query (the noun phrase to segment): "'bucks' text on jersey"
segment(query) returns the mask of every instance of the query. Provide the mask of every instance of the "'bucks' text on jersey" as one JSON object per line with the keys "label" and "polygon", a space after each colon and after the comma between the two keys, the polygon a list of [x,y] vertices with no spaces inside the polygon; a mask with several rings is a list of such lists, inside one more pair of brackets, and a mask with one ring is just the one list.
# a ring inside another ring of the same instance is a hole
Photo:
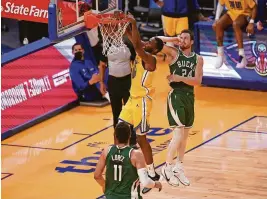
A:
{"label": "'bucks' text on jersey", "polygon": [[[170,65],[170,73],[172,74],[181,76],[186,77],[194,77],[197,64],[198,56],[196,53],[192,52],[190,56],[188,56],[184,55],[182,51],[179,48],[178,53],[178,54],[175,60]],[[183,90],[189,92],[194,92],[194,87],[183,82],[173,82],[169,85],[174,89],[178,89]]]}

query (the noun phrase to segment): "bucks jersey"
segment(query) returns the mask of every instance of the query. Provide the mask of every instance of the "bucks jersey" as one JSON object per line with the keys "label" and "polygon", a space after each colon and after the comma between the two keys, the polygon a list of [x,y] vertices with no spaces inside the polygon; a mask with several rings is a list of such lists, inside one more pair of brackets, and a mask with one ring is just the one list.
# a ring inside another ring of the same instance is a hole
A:
{"label": "bucks jersey", "polygon": [[132,66],[132,82],[130,92],[131,97],[141,97],[150,96],[150,98],[153,94],[155,89],[154,88],[152,85],[153,77],[154,76],[153,72],[148,71],[144,69],[142,62],[142,59],[137,55],[133,65]]}
{"label": "bucks jersey", "polygon": [[[192,52],[193,53],[189,56],[184,55],[182,51],[179,48],[178,53],[178,54],[176,58],[170,66],[170,73],[173,74],[185,77],[194,77],[198,58],[198,56],[196,53]],[[183,82],[171,82],[170,85],[173,89],[177,89],[186,91],[187,92],[194,92],[194,87]]]}
{"label": "bucks jersey", "polygon": [[140,195],[140,185],[138,176],[136,168],[132,165],[130,157],[132,148],[127,146],[120,148],[114,145],[110,149],[106,159],[106,176],[105,195],[107,199],[143,199]]}

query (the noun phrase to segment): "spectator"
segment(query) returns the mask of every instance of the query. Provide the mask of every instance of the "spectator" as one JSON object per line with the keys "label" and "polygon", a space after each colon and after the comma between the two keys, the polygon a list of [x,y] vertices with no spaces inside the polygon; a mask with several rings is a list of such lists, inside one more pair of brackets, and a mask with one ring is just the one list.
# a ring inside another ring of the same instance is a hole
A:
{"label": "spectator", "polygon": [[182,30],[190,28],[189,27],[189,16],[191,19],[196,12],[199,20],[204,21],[209,21],[210,19],[203,16],[199,11],[199,5],[197,1],[198,0],[154,0],[154,1],[158,6],[162,8],[162,19],[164,30],[164,32],[166,36],[176,36],[181,33]]}
{"label": "spectator", "polygon": [[100,77],[96,68],[92,63],[90,60],[84,60],[84,49],[81,44],[77,43],[75,43],[72,47],[72,53],[75,55],[73,60],[70,66],[70,75],[72,82],[72,84],[74,91],[77,95],[80,101],[86,102],[97,101],[102,99],[102,95],[97,87],[97,83],[100,81]]}
{"label": "spectator", "polygon": [[[256,17],[257,13],[257,6],[254,0],[247,0],[240,2],[236,3],[228,0],[219,0],[217,7],[215,21],[213,25],[213,29],[214,29],[216,33],[217,45],[217,52],[218,56],[216,58],[215,68],[219,68],[223,65],[224,57],[224,51],[223,42],[224,32],[227,27],[231,25],[233,26],[234,31],[238,46],[239,61],[236,66],[238,68],[243,68],[247,66],[247,61],[244,50],[243,45],[243,37],[242,28],[246,27],[246,32],[250,35],[254,34],[254,21]],[[223,5],[228,9],[227,13],[220,17],[222,12],[224,8]]]}

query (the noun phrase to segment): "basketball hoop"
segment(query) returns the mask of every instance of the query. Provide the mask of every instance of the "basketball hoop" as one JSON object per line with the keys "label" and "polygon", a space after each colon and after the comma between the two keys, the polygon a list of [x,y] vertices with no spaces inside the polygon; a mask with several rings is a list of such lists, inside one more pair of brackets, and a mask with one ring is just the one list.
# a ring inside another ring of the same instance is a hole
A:
{"label": "basketball hoop", "polygon": [[99,26],[101,34],[102,34],[103,42],[103,52],[102,50],[103,55],[116,54],[120,52],[120,48],[124,48],[125,46],[124,42],[123,41],[123,36],[129,23],[129,20],[127,16],[123,12],[119,11],[116,11],[112,14],[101,14],[85,13],[84,20],[85,20],[85,24],[87,28],[91,29],[97,26]]}

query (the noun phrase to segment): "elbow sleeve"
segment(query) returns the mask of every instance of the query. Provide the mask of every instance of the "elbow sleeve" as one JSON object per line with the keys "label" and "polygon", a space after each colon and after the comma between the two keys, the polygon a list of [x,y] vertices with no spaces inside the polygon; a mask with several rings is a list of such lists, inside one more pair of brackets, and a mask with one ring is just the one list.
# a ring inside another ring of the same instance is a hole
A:
{"label": "elbow sleeve", "polygon": [[149,188],[154,188],[155,186],[155,182],[151,179],[148,177],[147,170],[146,168],[140,168],[142,169],[138,169],[138,175],[141,183],[144,187]]}
{"label": "elbow sleeve", "polygon": [[216,12],[215,20],[218,20],[220,17],[224,9],[224,8],[218,1]]}

